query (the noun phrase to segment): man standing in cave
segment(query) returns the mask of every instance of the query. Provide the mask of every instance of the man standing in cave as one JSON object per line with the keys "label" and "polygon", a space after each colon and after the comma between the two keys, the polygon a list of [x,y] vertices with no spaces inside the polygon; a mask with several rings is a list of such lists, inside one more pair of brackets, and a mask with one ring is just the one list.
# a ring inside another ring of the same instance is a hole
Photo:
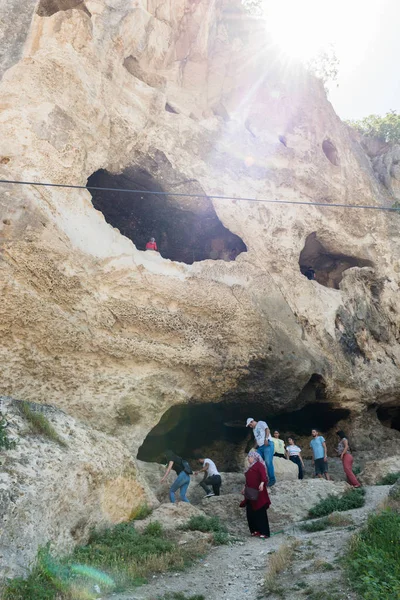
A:
{"label": "man standing in cave", "polygon": [[[195,472],[195,476],[203,472],[204,474],[204,479],[198,484],[202,487],[206,494],[206,497],[216,496],[220,496],[220,489],[222,482],[221,477],[214,462],[208,458],[200,458],[199,456],[198,461],[203,465],[201,469]],[[213,490],[212,492],[209,487],[207,487],[211,485]]]}
{"label": "man standing in cave", "polygon": [[252,427],[256,444],[255,448],[263,459],[266,465],[268,474],[268,484],[271,488],[276,482],[273,462],[274,446],[270,430],[266,422],[262,421],[256,421],[252,418],[248,418],[246,422],[246,427]]}
{"label": "man standing in cave", "polygon": [[315,476],[319,478],[325,477],[325,479],[330,480],[332,479],[328,473],[327,452],[327,448],[325,440],[323,436],[319,435],[318,430],[314,429],[311,431],[313,438],[310,443],[311,448],[313,453],[313,457],[312,462],[315,467]]}

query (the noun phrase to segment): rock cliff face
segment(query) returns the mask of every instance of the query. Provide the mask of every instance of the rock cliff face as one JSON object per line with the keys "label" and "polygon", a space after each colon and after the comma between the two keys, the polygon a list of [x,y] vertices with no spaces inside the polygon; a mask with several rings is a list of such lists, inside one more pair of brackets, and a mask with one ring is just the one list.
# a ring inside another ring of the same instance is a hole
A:
{"label": "rock cliff face", "polygon": [[[244,244],[239,255],[222,237],[209,240],[209,260],[174,262],[154,252],[145,252],[122,234],[127,218],[137,223],[126,230],[137,232],[142,216],[132,193],[115,230],[94,206],[88,190],[1,184],[0,323],[2,373],[0,391],[9,396],[51,405],[126,443],[133,456],[162,415],[175,404],[224,402],[229,416],[230,406],[246,406],[259,417],[296,410],[315,400],[316,381],[330,407],[346,410],[358,436],[365,414],[379,432],[376,408],[391,411],[384,423],[397,422],[400,353],[399,338],[399,215],[380,211],[337,208],[329,204],[391,206],[397,175],[393,148],[385,171],[393,185],[380,181],[362,145],[334,113],[319,82],[301,70],[280,65],[263,32],[233,1],[173,0],[41,0],[37,3],[9,2],[2,23],[8,43],[1,64],[4,71],[0,85],[0,178],[86,186],[87,179],[101,170],[110,178],[123,175],[126,187],[168,192],[162,214],[189,214],[191,226],[205,238],[204,216],[218,222]],[[211,198],[222,196],[305,202],[298,206]],[[313,265],[317,280],[309,281],[302,272]],[[172,194],[192,193],[206,196],[191,198]],[[123,200],[110,191],[110,202]],[[154,229],[164,232],[155,215]],[[233,260],[220,260],[225,250]],[[14,11],[24,22],[14,21]],[[142,231],[143,239],[154,232]]]}

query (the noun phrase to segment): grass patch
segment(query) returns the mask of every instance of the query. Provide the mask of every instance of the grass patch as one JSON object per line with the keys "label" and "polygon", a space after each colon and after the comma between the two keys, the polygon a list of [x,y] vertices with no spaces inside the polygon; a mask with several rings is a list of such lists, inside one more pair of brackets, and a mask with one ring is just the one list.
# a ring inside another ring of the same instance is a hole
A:
{"label": "grass patch", "polygon": [[218,517],[208,517],[201,515],[197,516],[192,516],[187,523],[181,526],[180,529],[185,530],[206,532],[213,533],[213,537],[215,545],[221,545],[229,543],[229,535],[225,525],[223,525]]}
{"label": "grass patch", "polygon": [[291,542],[282,544],[276,552],[270,555],[267,570],[264,581],[264,593],[276,593],[276,579],[279,574],[290,566],[295,550],[300,544],[299,540],[294,540]]}
{"label": "grass patch", "polygon": [[205,596],[201,595],[197,595],[187,596],[182,592],[171,592],[173,593],[168,593],[161,597],[160,600],[205,600]]}
{"label": "grass patch", "polygon": [[400,472],[396,472],[398,473],[389,473],[382,478],[376,485],[394,485],[400,478]]}
{"label": "grass patch", "polygon": [[89,600],[115,592],[120,592],[142,584],[151,573],[184,568],[200,553],[186,545],[184,549],[166,537],[162,528],[158,522],[149,524],[141,534],[136,531],[132,523],[124,523],[100,532],[94,533],[86,546],[76,548],[72,555],[63,559],[57,559],[51,555],[48,547],[39,551],[36,565],[26,580],[20,578],[9,581],[2,595],[2,600]]}
{"label": "grass patch", "polygon": [[353,523],[352,519],[346,516],[339,513],[334,512],[325,517],[319,519],[314,521],[304,523],[300,525],[300,529],[309,533],[317,532],[322,531],[331,527],[337,527],[348,526]]}
{"label": "grass patch", "polygon": [[317,571],[324,572],[331,571],[335,570],[335,568],[331,563],[324,561],[320,559],[317,559],[313,564],[309,571],[313,572]]}
{"label": "grass patch", "polygon": [[362,488],[357,488],[345,492],[342,497],[338,497],[331,495],[317,503],[314,507],[310,509],[308,514],[309,518],[314,518],[323,517],[335,512],[341,512],[362,507],[365,503],[365,490]]}
{"label": "grass patch", "polygon": [[27,402],[22,401],[18,403],[18,405],[20,412],[29,423],[33,432],[37,434],[42,435],[64,447],[68,447],[66,443],[58,434],[45,415],[42,413],[32,409]]}
{"label": "grass patch", "polygon": [[7,429],[8,425],[4,417],[0,417],[0,450],[8,450],[13,449],[15,448],[17,444],[15,440],[11,440],[9,437]]}
{"label": "grass patch", "polygon": [[391,510],[385,510],[379,514],[370,516],[366,527],[357,535],[353,539],[345,561],[350,583],[364,600],[393,600],[400,597],[400,514]]}
{"label": "grass patch", "polygon": [[143,504],[133,510],[130,516],[130,520],[143,520],[149,516],[152,512],[152,510],[147,504]]}

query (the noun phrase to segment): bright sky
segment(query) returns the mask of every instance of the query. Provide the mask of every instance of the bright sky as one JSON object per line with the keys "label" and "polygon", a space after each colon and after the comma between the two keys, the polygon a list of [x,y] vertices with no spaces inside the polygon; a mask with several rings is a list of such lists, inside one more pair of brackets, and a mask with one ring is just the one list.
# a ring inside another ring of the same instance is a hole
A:
{"label": "bright sky", "polygon": [[339,75],[336,83],[330,86],[329,98],[341,119],[359,119],[373,113],[382,115],[391,109],[400,111],[400,70],[399,66],[400,48],[400,0],[268,0],[266,4],[268,29],[274,40],[289,57],[307,59],[320,48],[332,44],[339,60]]}

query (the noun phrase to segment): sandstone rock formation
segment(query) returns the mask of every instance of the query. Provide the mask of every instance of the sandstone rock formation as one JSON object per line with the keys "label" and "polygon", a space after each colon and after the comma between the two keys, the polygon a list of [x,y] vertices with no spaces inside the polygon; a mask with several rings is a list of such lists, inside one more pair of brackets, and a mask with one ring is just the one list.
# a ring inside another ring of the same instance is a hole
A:
{"label": "sandstone rock formation", "polygon": [[126,521],[146,499],[146,488],[139,483],[136,468],[128,449],[120,442],[103,433],[79,423],[58,409],[44,405],[41,412],[53,426],[65,447],[43,436],[34,435],[29,422],[21,413],[20,404],[5,398],[0,398],[0,409],[8,423],[9,436],[18,441],[15,449],[1,453],[0,482],[0,577],[26,573],[26,567],[34,562],[39,547],[44,547],[50,540],[55,553],[68,552],[77,544],[85,543],[92,528]]}
{"label": "sandstone rock formation", "polygon": [[[321,401],[329,411],[346,410],[346,426],[361,440],[365,417],[380,438],[399,439],[398,431],[380,425],[376,411],[389,426],[397,423],[400,354],[398,293],[400,277],[399,215],[380,211],[337,208],[331,204],[391,206],[397,179],[396,149],[387,165],[391,186],[378,179],[371,161],[355,135],[337,118],[320,82],[301,69],[282,67],[262,28],[241,11],[238,0],[168,0],[40,0],[39,4],[14,0],[6,8],[0,39],[8,39],[0,65],[4,71],[0,85],[0,178],[85,186],[89,176],[106,171],[108,177],[123,176],[127,187],[145,186],[146,196],[161,190],[169,193],[162,210],[191,213],[191,223],[198,223],[200,237],[207,229],[201,219],[216,219],[248,248],[232,260],[208,260],[185,264],[137,248],[123,233],[126,220],[141,222],[133,193],[117,230],[107,223],[87,190],[0,184],[0,275],[1,393],[24,400],[50,404],[92,427],[94,436],[114,435],[112,444],[123,451],[116,439],[126,444],[133,457],[152,428],[169,409],[177,404],[222,402],[227,417],[281,415]],[[212,195],[302,202],[306,204],[292,205],[218,199]],[[310,265],[299,262],[302,251],[317,267],[317,279],[311,282],[300,272]],[[209,240],[213,252],[222,251],[224,238]],[[203,194],[207,198],[178,196],[172,194]],[[109,192],[122,208],[120,195]],[[198,424],[205,431],[210,421]]]}

